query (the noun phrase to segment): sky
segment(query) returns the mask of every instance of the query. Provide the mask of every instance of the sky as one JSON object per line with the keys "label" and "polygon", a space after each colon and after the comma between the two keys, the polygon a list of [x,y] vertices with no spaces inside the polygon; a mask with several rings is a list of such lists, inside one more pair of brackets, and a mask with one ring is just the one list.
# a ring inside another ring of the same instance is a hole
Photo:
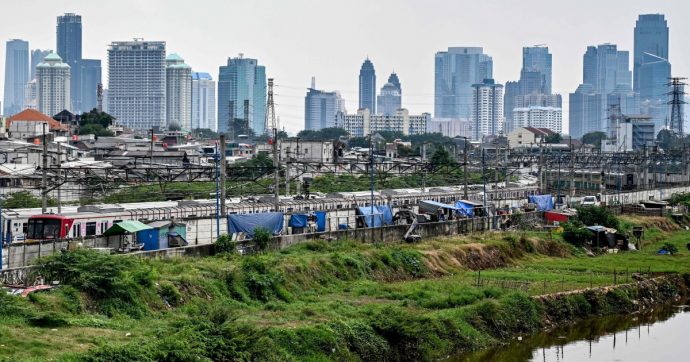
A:
{"label": "sky", "polygon": [[[81,14],[83,27],[83,57],[103,59],[103,77],[107,87],[107,47],[110,42],[138,38],[167,41],[167,52],[179,53],[195,71],[209,72],[217,80],[219,66],[241,53],[266,66],[267,76],[275,79],[275,103],[281,126],[292,134],[304,127],[304,97],[313,75],[318,89],[339,90],[345,99],[348,112],[357,111],[359,67],[367,56],[373,61],[377,75],[377,89],[383,85],[392,71],[397,73],[402,84],[403,106],[412,113],[433,112],[434,54],[453,46],[481,46],[493,59],[495,80],[500,83],[519,79],[522,46],[546,44],[553,55],[553,91],[563,95],[565,122],[568,112],[568,96],[582,80],[582,56],[587,46],[609,42],[630,51],[632,68],[633,30],[638,14],[665,13],[670,29],[669,55],[673,76],[690,76],[690,46],[682,34],[690,34],[690,1],[684,0],[549,0],[417,0],[272,0],[165,0],[1,0],[0,9],[4,16],[0,30],[0,41],[16,38],[27,40],[31,49],[55,49],[56,17],[66,12]],[[0,45],[0,70],[4,69],[5,47]],[[0,71],[0,85],[4,83],[4,71]]]}

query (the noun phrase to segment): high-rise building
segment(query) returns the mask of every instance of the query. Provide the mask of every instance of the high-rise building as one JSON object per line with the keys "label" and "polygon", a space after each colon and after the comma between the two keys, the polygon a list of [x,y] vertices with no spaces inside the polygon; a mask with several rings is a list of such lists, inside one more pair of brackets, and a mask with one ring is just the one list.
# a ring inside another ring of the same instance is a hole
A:
{"label": "high-rise building", "polygon": [[368,109],[372,114],[376,114],[376,76],[374,67],[372,62],[367,58],[362,65],[359,74],[359,109]]}
{"label": "high-rise building", "polygon": [[66,63],[71,66],[73,62],[78,61],[82,59],[82,21],[81,16],[73,13],[66,13],[63,15],[57,17],[57,27],[56,31],[57,39],[57,53],[62,59]]}
{"label": "high-rise building", "polygon": [[345,112],[344,101],[339,92],[335,91],[330,92],[316,89],[315,84],[315,79],[312,77],[312,83],[305,97],[305,130],[312,130],[316,131],[325,128],[335,127],[336,121],[335,117],[338,112]]}
{"label": "high-rise building", "polygon": [[76,63],[78,70],[72,72],[74,78],[75,74],[78,78],[76,82],[73,79],[72,84],[76,84],[76,88],[75,91],[79,93],[76,97],[72,95],[72,100],[77,102],[73,106],[74,112],[87,112],[98,107],[98,98],[97,94],[98,84],[101,83],[102,77],[102,68],[100,59],[83,59]]}
{"label": "high-rise building", "polygon": [[228,58],[227,65],[219,67],[217,113],[218,111],[218,132],[230,132],[234,131],[231,127],[235,119],[246,120],[248,127],[257,135],[264,134],[266,125],[266,101],[267,83],[265,66],[259,65],[257,59],[246,58],[241,54],[236,58]]}
{"label": "high-rise building", "polygon": [[51,116],[69,108],[70,98],[70,68],[56,53],[52,53],[45,57],[43,62],[39,63],[36,68],[37,107],[39,112]]}
{"label": "high-rise building", "polygon": [[71,67],[71,110],[76,113],[85,112],[97,107],[97,97],[96,92],[98,84],[102,81],[101,61],[97,59],[82,59],[82,20],[81,16],[73,13],[66,13],[57,18],[56,34],[57,42],[57,54]]}
{"label": "high-rise building", "polygon": [[486,79],[481,83],[473,84],[472,108],[471,121],[474,128],[474,140],[481,140],[484,135],[498,135],[504,133],[503,90],[503,85],[495,83],[493,79]]}
{"label": "high-rise building", "polygon": [[48,50],[34,49],[35,50],[31,50],[30,71],[30,79],[35,79],[35,69],[38,64],[42,62],[45,57],[49,54],[52,53],[52,50]]}
{"label": "high-rise building", "polygon": [[557,133],[562,133],[562,108],[550,107],[529,106],[531,107],[515,108],[513,111],[513,128],[525,127],[546,128]]}
{"label": "high-rise building", "polygon": [[172,53],[166,57],[166,118],[167,126],[176,125],[187,131],[192,129],[191,115],[192,91],[192,75],[191,67],[185,63],[183,58],[176,53]]}
{"label": "high-rise building", "polygon": [[192,98],[192,115],[191,119],[192,125],[192,129],[209,129],[217,132],[215,93],[216,84],[212,77],[209,73],[197,72],[192,72],[192,84],[191,88]]}
{"label": "high-rise building", "polygon": [[401,89],[401,84],[398,76],[394,71],[389,77],[387,82],[392,84],[397,88],[398,92],[398,93],[402,94]]}
{"label": "high-rise building", "polygon": [[29,42],[17,39],[13,39],[6,42],[6,51],[5,72],[4,87],[3,114],[9,116],[20,112],[24,107],[25,86],[29,81],[30,72],[29,57]]}
{"label": "high-rise building", "polygon": [[37,96],[38,98],[37,92],[38,94],[37,87],[37,82],[35,78],[27,83],[25,87],[24,94],[24,108],[37,109],[38,107],[37,102],[38,104]]}
{"label": "high-rise building", "polygon": [[552,90],[552,56],[549,52],[548,47],[542,46],[534,46],[532,47],[523,47],[522,68],[523,71],[527,71],[539,73],[541,82],[538,93],[547,94],[551,94]]}
{"label": "high-rise building", "polygon": [[569,97],[569,135],[576,138],[582,137],[586,133],[597,131],[606,131],[605,124],[606,119],[604,111],[605,105],[605,100],[601,93],[596,92],[591,84],[581,84],[574,93],[571,93]]}
{"label": "high-rise building", "polygon": [[408,109],[399,109],[392,115],[388,116],[379,114],[377,115],[372,114],[367,108],[357,110],[357,114],[347,114],[344,112],[338,112],[336,116],[336,127],[342,128],[348,132],[352,137],[365,137],[381,131],[389,131],[400,132],[405,135],[416,135],[426,133],[427,124],[431,118],[430,113],[424,113],[420,115],[410,115]]}
{"label": "high-rise building", "polygon": [[[663,14],[643,14],[638,17],[634,31],[634,83],[633,90],[641,94],[645,92],[644,88],[651,88],[652,86],[642,79],[640,72],[642,65],[650,61],[653,62],[660,58],[668,61],[669,57],[669,28]],[[651,55],[651,58],[645,58],[645,54]],[[667,82],[666,78],[671,75],[666,75],[663,82]]]}
{"label": "high-rise building", "polygon": [[166,98],[165,41],[146,41],[142,39],[136,39],[132,41],[120,41],[112,42],[108,50],[108,111],[124,126],[134,129],[149,129],[153,127],[164,127],[166,118]]}
{"label": "high-rise building", "polygon": [[398,87],[392,83],[386,83],[381,89],[380,93],[377,97],[377,104],[378,114],[391,115],[395,113],[398,109],[402,108],[401,97]]}
{"label": "high-rise building", "polygon": [[583,58],[583,80],[584,84],[591,84],[596,92],[606,95],[614,91],[618,85],[623,85],[628,87],[632,87],[632,76],[629,67],[629,52],[618,50],[616,44],[601,44],[596,47],[589,46]]}
{"label": "high-rise building", "polygon": [[483,47],[451,47],[446,51],[437,52],[435,56],[435,87],[434,116],[438,118],[470,118],[472,112],[473,84],[481,83],[485,79],[493,79],[493,64],[492,59],[489,55],[483,54]]}

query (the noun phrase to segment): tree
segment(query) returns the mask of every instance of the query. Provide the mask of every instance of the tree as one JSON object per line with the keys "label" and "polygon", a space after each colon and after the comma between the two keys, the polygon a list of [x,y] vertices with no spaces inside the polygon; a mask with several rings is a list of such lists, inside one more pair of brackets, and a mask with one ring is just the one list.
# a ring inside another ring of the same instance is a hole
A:
{"label": "tree", "polygon": [[87,135],[92,134],[98,137],[111,137],[115,134],[111,130],[103,128],[102,124],[95,123],[93,124],[87,124],[79,128],[78,135]]}
{"label": "tree", "polygon": [[395,147],[397,148],[397,152],[400,157],[410,157],[419,156],[419,153],[415,150],[410,147],[400,144],[399,144]]}
{"label": "tree", "polygon": [[96,136],[113,136],[113,132],[107,128],[113,123],[114,118],[110,115],[104,112],[100,112],[95,108],[90,111],[83,113],[79,118],[79,129],[78,134],[83,135],[92,134]]}
{"label": "tree", "polygon": [[369,147],[369,142],[367,138],[365,137],[352,137],[347,141],[348,147],[352,148],[357,147]]}
{"label": "tree", "polygon": [[558,133],[551,133],[553,134],[549,134],[544,138],[544,142],[548,144],[557,144],[561,142],[562,140],[562,135]]}
{"label": "tree", "polygon": [[602,141],[607,139],[607,137],[605,133],[601,131],[596,131],[592,132],[589,132],[582,136],[582,141],[583,143],[592,145],[598,148],[602,147],[601,146]]}
{"label": "tree", "polygon": [[[28,191],[20,191],[9,194],[2,202],[2,206],[6,209],[23,208],[37,208],[42,206],[42,200],[38,197]],[[50,197],[48,200],[48,205],[52,206],[56,205],[56,201]]]}
{"label": "tree", "polygon": [[350,135],[344,129],[336,127],[331,127],[325,128],[317,131],[311,130],[306,130],[300,131],[297,135],[297,137],[303,140],[331,140]]}
{"label": "tree", "polygon": [[435,166],[443,166],[455,164],[455,161],[451,154],[443,147],[438,147],[434,152],[429,162]]}

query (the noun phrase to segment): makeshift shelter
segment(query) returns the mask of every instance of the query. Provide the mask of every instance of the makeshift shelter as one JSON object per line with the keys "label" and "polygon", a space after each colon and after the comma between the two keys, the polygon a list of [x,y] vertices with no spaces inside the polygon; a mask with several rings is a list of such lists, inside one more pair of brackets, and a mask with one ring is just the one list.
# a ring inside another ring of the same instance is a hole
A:
{"label": "makeshift shelter", "polygon": [[305,229],[310,227],[310,221],[312,222],[316,232],[324,232],[326,229],[326,211],[317,211],[312,213],[306,214],[291,214],[287,225],[293,229],[293,233],[297,234],[300,233]]}
{"label": "makeshift shelter", "polygon": [[[118,251],[124,252],[138,250],[143,246],[147,250],[152,250],[158,244],[157,236],[157,232],[154,228],[135,220],[125,220],[115,224],[104,232],[103,234],[109,241],[109,237],[114,236],[119,236],[119,246]],[[128,235],[132,235],[133,239],[128,241],[127,237]]]}
{"label": "makeshift shelter", "polygon": [[356,209],[357,223],[360,227],[380,227],[384,225],[391,225],[393,222],[393,218],[392,211],[389,205],[380,205],[378,206],[369,206],[359,207]]}
{"label": "makeshift shelter", "polygon": [[188,245],[188,241],[186,239],[186,224],[174,221],[167,221],[156,221],[148,223],[147,225],[152,227],[157,230],[157,236],[158,242],[155,249],[148,249],[145,244],[144,250],[150,250],[163,249],[171,247],[179,247]]}
{"label": "makeshift shelter", "polygon": [[253,237],[256,229],[261,228],[266,229],[274,235],[278,235],[282,234],[284,225],[284,214],[281,212],[268,212],[266,213],[242,214],[232,214],[228,215],[228,229],[232,234],[241,233],[245,234],[249,238]]}
{"label": "makeshift shelter", "polygon": [[478,211],[483,210],[483,204],[476,203],[466,200],[460,200],[455,202],[456,212],[467,217],[481,216],[476,214],[484,214]]}
{"label": "makeshift shelter", "polygon": [[550,195],[532,195],[528,196],[528,201],[533,204],[537,205],[537,211],[546,211],[554,209],[553,197],[549,194]]}
{"label": "makeshift shelter", "polygon": [[617,230],[599,225],[595,225],[593,226],[587,226],[586,229],[590,231],[594,234],[592,241],[593,246],[598,247],[606,246],[605,247],[613,248],[617,246],[616,237]]}
{"label": "makeshift shelter", "polygon": [[455,213],[460,213],[464,210],[455,206],[434,201],[430,200],[423,200],[419,202],[419,209],[420,213],[427,213],[432,215],[431,220],[434,221],[440,221],[448,219]]}

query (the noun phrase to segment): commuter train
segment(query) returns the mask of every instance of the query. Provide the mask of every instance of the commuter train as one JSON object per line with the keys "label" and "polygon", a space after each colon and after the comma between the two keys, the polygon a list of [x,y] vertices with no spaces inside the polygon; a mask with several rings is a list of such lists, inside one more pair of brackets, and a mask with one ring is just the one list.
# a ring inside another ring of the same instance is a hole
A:
{"label": "commuter train", "polygon": [[[196,200],[69,206],[62,207],[58,215],[55,207],[51,207],[48,214],[41,214],[41,208],[3,210],[5,242],[77,238],[97,236],[101,235],[114,224],[126,220],[136,220],[144,222],[173,219],[187,224],[187,240],[193,243],[206,243],[211,241],[219,224],[221,232],[225,232],[226,222],[216,222],[216,200]],[[355,226],[355,207],[371,205],[371,192],[343,192],[330,194],[307,200],[295,200],[291,197],[280,198],[279,210],[285,214],[326,211],[328,216],[329,230],[343,223]],[[404,206],[413,207],[423,200],[430,200],[445,203],[452,203],[457,200],[465,199],[462,187],[427,188],[423,193],[421,189],[405,189],[385,190],[374,193],[374,204],[379,205],[390,205],[394,212]],[[245,214],[275,211],[273,204],[268,197],[251,197],[226,199],[227,214]],[[521,187],[491,190],[487,192],[486,198],[488,202],[517,207],[530,195],[536,192],[536,186],[519,186]],[[477,202],[484,201],[483,187],[472,185],[466,199]]]}

